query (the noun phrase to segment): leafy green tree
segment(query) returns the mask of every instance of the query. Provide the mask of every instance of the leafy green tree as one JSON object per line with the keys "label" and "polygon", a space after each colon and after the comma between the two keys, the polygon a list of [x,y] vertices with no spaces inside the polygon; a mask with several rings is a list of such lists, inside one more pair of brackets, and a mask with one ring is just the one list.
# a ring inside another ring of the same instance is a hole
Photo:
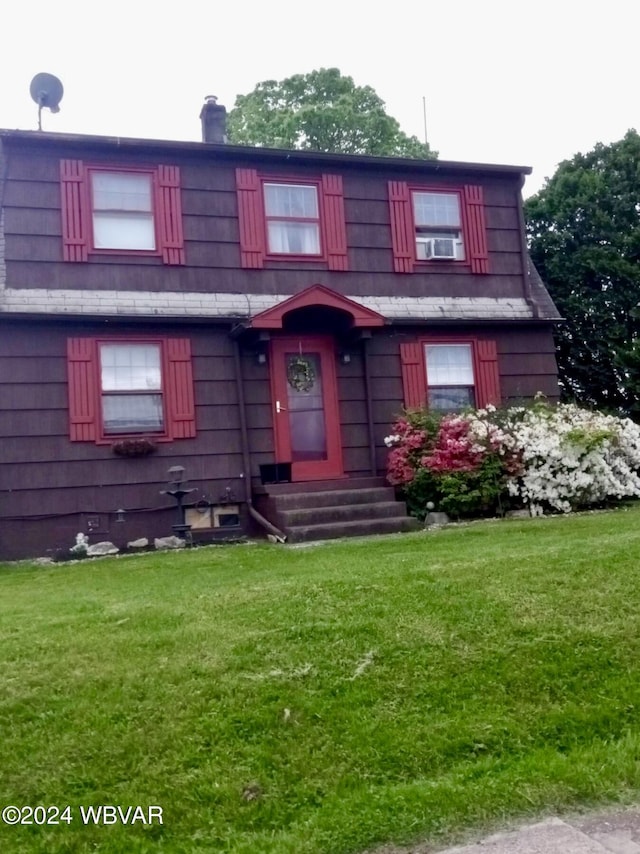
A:
{"label": "leafy green tree", "polygon": [[524,203],[532,258],[566,322],[557,329],[557,352],[560,376],[566,398],[606,409],[640,415],[640,344],[640,318],[635,310],[640,303],[640,137],[635,130],[629,130],[623,139],[607,146],[600,143],[590,152],[562,162],[540,192]]}
{"label": "leafy green tree", "polygon": [[230,143],[278,148],[314,150],[328,152],[421,158],[438,156],[426,144],[405,134],[397,121],[386,113],[384,103],[371,86],[356,86],[352,78],[341,74],[338,68],[316,70],[304,75],[299,73],[281,81],[270,80],[259,83],[251,93],[238,96],[229,116],[227,129]]}

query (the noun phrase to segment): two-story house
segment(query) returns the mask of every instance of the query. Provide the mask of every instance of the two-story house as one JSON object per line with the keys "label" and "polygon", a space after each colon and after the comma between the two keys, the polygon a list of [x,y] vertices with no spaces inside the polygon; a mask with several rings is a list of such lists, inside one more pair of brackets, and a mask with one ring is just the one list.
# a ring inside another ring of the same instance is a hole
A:
{"label": "two-story house", "polygon": [[196,539],[283,528],[299,538],[403,529],[404,511],[383,488],[386,452],[383,440],[402,408],[425,405],[443,410],[526,399],[541,391],[553,400],[558,392],[552,326],[559,317],[527,254],[520,196],[527,168],[249,148],[224,144],[224,108],[208,101],[202,109],[203,143],[175,142],[1,130],[0,134],[0,558],[15,558],[70,547],[77,532],[121,545],[132,539],[170,534],[176,510],[167,490],[170,467],[182,466],[189,489],[187,518]]}

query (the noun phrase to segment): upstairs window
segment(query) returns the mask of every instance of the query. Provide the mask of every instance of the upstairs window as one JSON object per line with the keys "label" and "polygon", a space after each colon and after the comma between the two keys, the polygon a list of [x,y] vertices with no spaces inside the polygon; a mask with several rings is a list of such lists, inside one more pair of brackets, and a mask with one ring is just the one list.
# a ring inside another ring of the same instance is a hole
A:
{"label": "upstairs window", "polygon": [[466,185],[458,187],[442,187],[412,186],[403,181],[388,181],[393,268],[395,273],[431,272],[452,272],[455,266],[457,272],[469,271],[475,274],[487,274],[489,270],[489,258],[482,186]]}
{"label": "upstairs window", "polygon": [[475,385],[472,348],[470,343],[462,344],[426,344],[424,347],[427,383],[427,404],[430,409],[447,412],[452,412],[475,406]]}
{"label": "upstairs window", "polygon": [[103,343],[99,347],[101,386],[101,406],[104,435],[163,432],[165,423],[163,404],[161,358],[161,344]]}
{"label": "upstairs window", "polygon": [[91,171],[91,185],[93,240],[93,246],[97,249],[114,249],[155,251],[156,245],[153,199],[153,183],[151,174],[120,172]]}
{"label": "upstairs window", "polygon": [[264,198],[268,253],[276,254],[321,255],[320,221],[317,186],[307,185],[264,183]]}
{"label": "upstairs window", "polygon": [[348,261],[342,176],[327,174],[304,180],[280,178],[269,175],[261,175],[257,170],[238,168],[236,174],[241,267],[252,269],[261,269],[273,262],[296,261],[325,265],[330,270],[348,270]]}
{"label": "upstairs window", "polygon": [[181,204],[180,171],[176,166],[159,165],[147,168],[137,167],[115,169],[105,165],[90,164],[77,160],[62,160],[60,165],[63,260],[70,262],[86,262],[93,254],[108,253],[157,255],[168,265],[185,265],[185,256]]}
{"label": "upstairs window", "polygon": [[464,250],[460,198],[458,193],[413,192],[412,197],[416,239],[416,260],[464,260]]}

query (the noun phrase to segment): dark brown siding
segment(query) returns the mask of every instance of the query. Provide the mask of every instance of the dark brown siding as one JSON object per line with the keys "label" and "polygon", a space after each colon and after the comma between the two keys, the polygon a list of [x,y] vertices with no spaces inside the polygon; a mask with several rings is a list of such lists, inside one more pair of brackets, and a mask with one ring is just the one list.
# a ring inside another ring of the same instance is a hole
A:
{"label": "dark brown siding", "polygon": [[459,336],[476,336],[480,339],[493,340],[497,343],[501,396],[503,405],[515,404],[534,397],[540,391],[552,402],[558,402],[559,396],[552,330],[550,326],[542,325],[536,328],[520,328],[509,331],[503,327],[483,327],[481,331],[472,326],[442,329],[417,327],[391,333],[387,331],[376,332],[371,343],[370,358],[373,392],[373,412],[376,447],[376,458],[379,471],[383,473],[386,467],[387,450],[383,441],[396,417],[402,412],[404,399],[399,351],[402,342],[428,336],[430,340],[436,340],[439,334],[449,339]]}
{"label": "dark brown siding", "polygon": [[[318,282],[350,295],[458,296],[509,297],[524,295],[518,210],[519,190],[518,176],[508,177],[488,176],[482,181],[490,259],[490,275],[474,276],[466,269],[452,273],[449,265],[433,265],[427,270],[407,275],[393,273],[387,177],[378,171],[342,169],[349,263],[347,272],[329,271],[326,263],[265,261],[265,270],[241,270],[235,171],[236,164],[175,157],[181,171],[186,267],[166,267],[158,257],[111,255],[90,256],[89,263],[63,263],[60,207],[59,160],[52,153],[11,151],[5,195],[7,286],[15,288],[58,288],[210,292],[221,291],[291,294]],[[455,184],[478,183],[478,177],[461,173]],[[138,155],[130,155],[121,163],[132,165],[149,163]],[[319,175],[316,169],[309,173],[297,166],[290,171],[291,176]],[[397,178],[415,182],[415,176],[398,173]],[[273,172],[280,177],[288,173],[280,167]]]}
{"label": "dark brown siding", "polygon": [[[25,548],[21,533],[23,524],[31,520],[28,554],[38,554],[69,545],[67,524],[80,525],[78,514],[98,514],[104,521],[104,538],[128,539],[171,533],[165,519],[151,512],[173,503],[159,492],[166,486],[169,466],[184,465],[190,485],[198,489],[194,496],[217,502],[230,487],[234,498],[244,499],[244,481],[232,344],[227,330],[206,328],[154,327],[153,334],[190,338],[192,346],[197,428],[197,437],[159,445],[156,454],[143,458],[119,458],[113,454],[109,445],[69,441],[66,359],[67,337],[132,333],[127,325],[56,324],[13,322],[0,328],[0,444],[3,464],[0,497],[0,557],[14,557]],[[121,507],[128,511],[126,524],[114,528],[115,511]],[[36,524],[34,517],[45,517]]]}

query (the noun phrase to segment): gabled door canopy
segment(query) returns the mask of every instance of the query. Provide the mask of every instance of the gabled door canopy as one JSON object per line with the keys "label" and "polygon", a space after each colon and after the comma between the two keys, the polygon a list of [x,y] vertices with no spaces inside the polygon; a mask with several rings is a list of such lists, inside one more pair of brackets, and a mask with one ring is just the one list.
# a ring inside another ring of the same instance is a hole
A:
{"label": "gabled door canopy", "polygon": [[378,313],[322,285],[314,285],[299,293],[256,315],[248,324],[248,328],[277,330],[283,328],[283,322],[286,315],[299,309],[316,306],[335,309],[350,315],[353,327],[380,327],[385,325],[385,318]]}

